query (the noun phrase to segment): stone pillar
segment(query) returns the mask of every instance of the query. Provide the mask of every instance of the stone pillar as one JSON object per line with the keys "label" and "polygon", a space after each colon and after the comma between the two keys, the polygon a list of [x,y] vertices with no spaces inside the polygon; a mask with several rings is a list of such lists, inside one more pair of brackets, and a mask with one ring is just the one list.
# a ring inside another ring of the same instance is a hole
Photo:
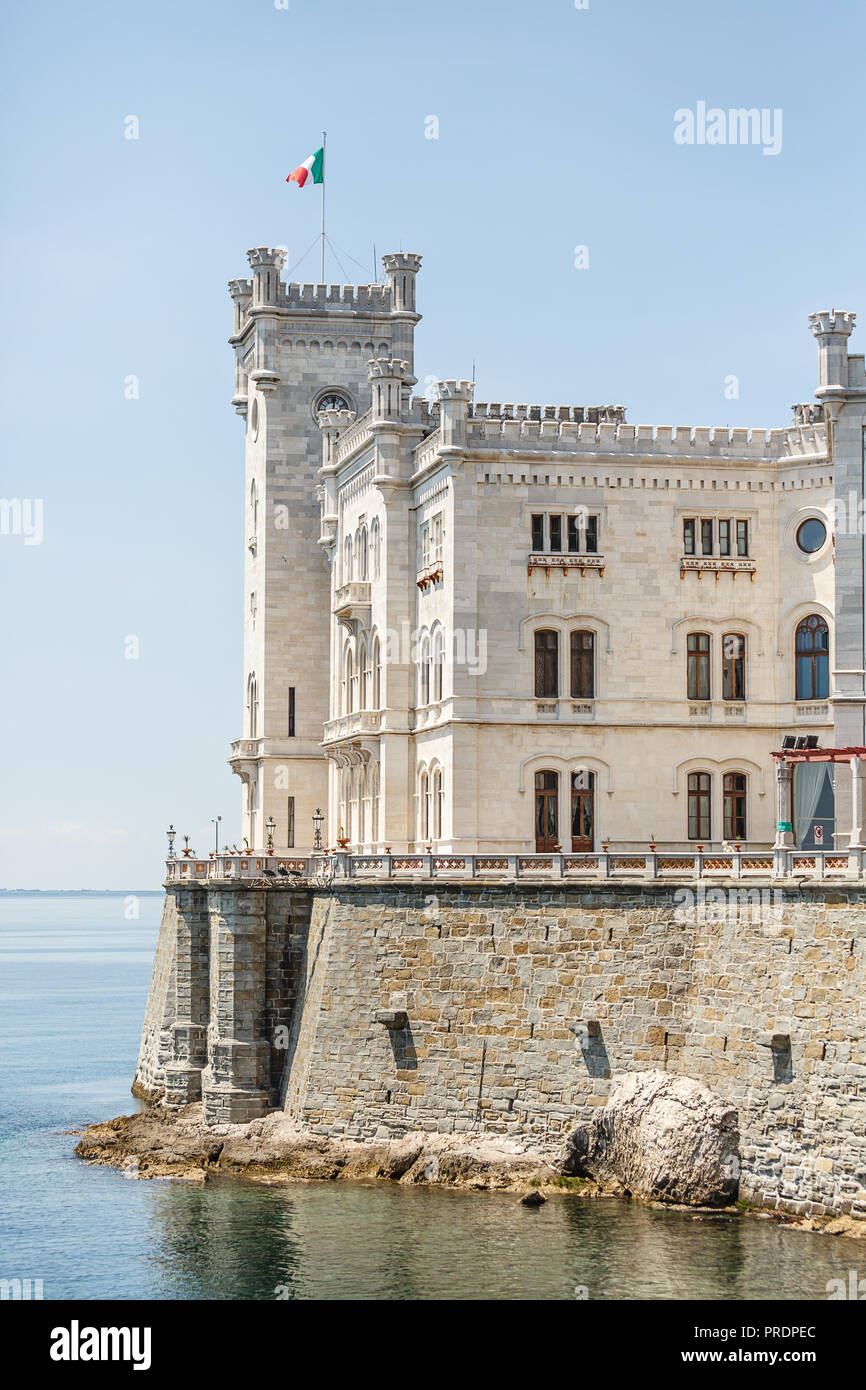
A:
{"label": "stone pillar", "polygon": [[464,450],[466,446],[466,424],[474,390],[474,382],[467,380],[438,381],[435,388],[440,407],[440,431],[443,450]]}
{"label": "stone pillar", "polygon": [[775,849],[786,849],[794,847],[794,838],[792,820],[792,779],[793,765],[779,758],[776,763],[777,824]]}
{"label": "stone pillar", "polygon": [[175,900],[176,936],[175,944],[174,1019],[169,1025],[168,1053],[164,1067],[166,1107],[179,1107],[201,1099],[201,1077],[207,1058],[207,1031],[209,1011],[209,919],[205,889],[178,886],[172,890]]}
{"label": "stone pillar", "polygon": [[851,778],[851,798],[852,806],[850,839],[847,846],[849,850],[858,850],[864,847],[862,836],[863,808],[862,762],[859,755],[850,758]]}
{"label": "stone pillar", "polygon": [[210,1021],[208,1031],[208,1064],[202,1076],[203,1116],[206,1124],[246,1122],[264,1113],[271,1106],[270,1069],[271,1040],[266,1035],[266,989],[267,955],[266,892],[240,887],[212,889],[207,895],[210,920]]}

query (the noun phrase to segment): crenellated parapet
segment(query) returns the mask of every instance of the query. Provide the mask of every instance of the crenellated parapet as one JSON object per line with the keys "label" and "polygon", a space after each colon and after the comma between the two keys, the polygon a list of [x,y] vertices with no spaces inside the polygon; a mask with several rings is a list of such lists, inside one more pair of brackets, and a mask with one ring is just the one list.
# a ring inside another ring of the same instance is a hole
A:
{"label": "crenellated parapet", "polygon": [[470,412],[473,419],[498,419],[555,420],[580,423],[625,423],[626,409],[623,405],[608,405],[582,406],[499,403],[476,403]]}
{"label": "crenellated parapet", "polygon": [[823,425],[814,424],[774,430],[748,428],[633,425],[611,421],[583,422],[561,418],[512,416],[480,417],[476,415],[467,422],[468,448],[477,449],[493,448],[499,451],[543,450],[644,457],[668,457],[698,460],[762,461],[773,462],[787,459],[822,458],[826,456],[826,433]]}

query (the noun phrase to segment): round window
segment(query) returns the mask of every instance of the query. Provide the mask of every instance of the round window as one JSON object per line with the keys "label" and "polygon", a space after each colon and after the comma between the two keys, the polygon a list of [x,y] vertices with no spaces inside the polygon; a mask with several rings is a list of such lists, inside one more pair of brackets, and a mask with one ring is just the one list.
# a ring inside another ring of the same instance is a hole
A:
{"label": "round window", "polygon": [[817,518],[809,518],[800,525],[796,533],[797,546],[806,554],[812,554],[820,550],[825,542],[827,533],[824,523]]}

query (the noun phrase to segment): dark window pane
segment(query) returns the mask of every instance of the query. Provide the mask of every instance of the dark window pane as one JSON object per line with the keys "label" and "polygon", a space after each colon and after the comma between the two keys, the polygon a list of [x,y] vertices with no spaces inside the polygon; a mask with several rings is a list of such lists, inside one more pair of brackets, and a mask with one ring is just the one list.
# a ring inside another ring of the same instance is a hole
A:
{"label": "dark window pane", "polygon": [[704,518],[701,522],[701,551],[704,556],[713,555],[713,520]]}
{"label": "dark window pane", "polygon": [[558,632],[550,630],[540,630],[535,633],[535,698],[549,699],[558,697]]}
{"label": "dark window pane", "polygon": [[691,556],[695,554],[695,519],[691,518],[684,520],[683,526],[684,530],[684,555]]}
{"label": "dark window pane", "polygon": [[585,522],[585,548],[586,552],[592,554],[597,553],[598,549],[598,515],[591,515],[586,517]]}
{"label": "dark window pane", "polygon": [[710,699],[710,640],[708,634],[689,634],[687,641],[687,698],[696,701],[705,701]]}
{"label": "dark window pane", "polygon": [[551,552],[560,552],[562,548],[561,516],[556,515],[549,516],[550,544],[550,548]]}
{"label": "dark window pane", "polygon": [[578,518],[574,516],[569,516],[567,525],[568,529],[568,551],[574,553],[578,552],[579,548],[579,533]]}
{"label": "dark window pane", "polygon": [[543,552],[544,548],[544,518],[543,514],[534,514],[532,517],[532,548],[533,552]]}
{"label": "dark window pane", "polygon": [[723,700],[745,700],[745,638],[739,634],[724,634],[722,641]]}
{"label": "dark window pane", "polygon": [[590,631],[573,631],[571,635],[571,696],[575,699],[594,699],[594,633]]}

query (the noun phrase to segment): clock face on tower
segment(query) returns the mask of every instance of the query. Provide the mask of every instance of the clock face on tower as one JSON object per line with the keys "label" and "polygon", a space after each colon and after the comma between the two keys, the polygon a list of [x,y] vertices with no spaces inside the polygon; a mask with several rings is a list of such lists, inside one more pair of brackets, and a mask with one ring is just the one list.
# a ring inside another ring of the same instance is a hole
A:
{"label": "clock face on tower", "polygon": [[335,391],[328,391],[319,398],[316,404],[317,411],[330,410],[347,410],[351,408],[349,402],[346,397]]}

